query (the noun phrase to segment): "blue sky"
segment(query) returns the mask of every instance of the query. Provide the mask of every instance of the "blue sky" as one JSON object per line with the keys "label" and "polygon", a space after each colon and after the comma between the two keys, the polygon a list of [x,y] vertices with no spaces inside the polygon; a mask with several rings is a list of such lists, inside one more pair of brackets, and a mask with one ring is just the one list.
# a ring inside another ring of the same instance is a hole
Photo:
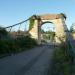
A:
{"label": "blue sky", "polygon": [[[68,16],[67,17],[66,23],[69,29],[73,22],[74,24],[75,21],[75,0],[0,0],[0,25],[6,27],[4,26],[8,26],[19,22],[26,19],[32,15],[35,14],[44,14],[51,13],[49,14],[56,13],[56,14],[59,13],[64,13]],[[48,25],[47,23],[46,25]]]}

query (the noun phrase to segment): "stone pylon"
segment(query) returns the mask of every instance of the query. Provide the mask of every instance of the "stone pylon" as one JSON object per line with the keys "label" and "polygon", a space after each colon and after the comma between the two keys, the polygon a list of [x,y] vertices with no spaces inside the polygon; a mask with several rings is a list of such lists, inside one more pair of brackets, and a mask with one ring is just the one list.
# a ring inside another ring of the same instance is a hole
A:
{"label": "stone pylon", "polygon": [[[61,40],[64,41],[66,40],[66,35],[65,31],[67,30],[67,27],[65,23],[65,19],[66,17],[62,14],[48,14],[44,15],[40,15],[38,19],[38,15],[37,17],[36,15],[37,18],[35,18],[33,27],[32,28],[29,32],[31,35],[31,37],[37,40],[38,44],[41,44],[41,26],[45,23],[49,23],[47,22],[52,23],[55,25],[55,31],[56,29],[55,36],[55,40],[57,43],[61,43]],[[39,18],[40,18],[40,19],[39,20]]]}

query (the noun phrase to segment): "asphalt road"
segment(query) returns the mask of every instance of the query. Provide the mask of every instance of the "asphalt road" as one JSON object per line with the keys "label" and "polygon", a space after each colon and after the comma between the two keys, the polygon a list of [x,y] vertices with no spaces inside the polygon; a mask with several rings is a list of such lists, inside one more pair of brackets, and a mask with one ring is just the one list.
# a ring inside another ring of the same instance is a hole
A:
{"label": "asphalt road", "polygon": [[20,53],[19,54],[10,56],[0,59],[0,75],[47,75],[48,70],[51,62],[51,60],[53,53],[53,49],[54,47],[50,45],[43,45],[45,46],[41,46],[27,51]]}

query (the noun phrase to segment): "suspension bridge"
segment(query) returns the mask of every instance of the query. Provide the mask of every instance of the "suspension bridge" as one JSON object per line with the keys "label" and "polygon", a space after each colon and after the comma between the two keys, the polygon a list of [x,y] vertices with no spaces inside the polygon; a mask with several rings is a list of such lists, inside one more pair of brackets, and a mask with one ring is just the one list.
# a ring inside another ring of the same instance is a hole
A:
{"label": "suspension bridge", "polygon": [[[41,26],[46,23],[53,23],[55,26],[56,31],[55,34],[55,39],[56,43],[60,43],[60,42],[59,38],[63,40],[64,42],[67,37],[67,39],[72,45],[74,51],[74,41],[72,36],[68,29],[66,23],[65,25],[66,16],[62,13],[58,14],[51,14],[37,15],[33,15],[31,16],[27,19],[18,23],[5,27],[6,31],[7,30],[11,33],[15,28],[17,33],[18,32],[17,36],[18,35],[20,34],[20,28],[23,32],[22,36],[25,35],[24,32],[29,32],[26,34],[30,34],[32,36],[30,37],[36,39],[37,43],[40,44],[41,44]],[[25,27],[28,26],[28,29]],[[27,23],[28,22],[30,23]]]}
{"label": "suspension bridge", "polygon": [[[11,32],[13,28],[13,27],[17,27],[18,26],[18,30],[20,30],[20,29],[22,25],[25,26],[23,28],[26,29],[26,26],[27,24],[24,24],[25,23],[31,19],[32,16],[25,20],[15,24],[5,27],[6,30],[8,30],[9,29],[9,32]],[[23,24],[24,24],[24,25]],[[17,29],[17,28],[16,28]]]}
{"label": "suspension bridge", "polygon": [[[38,44],[42,43],[41,42],[41,26],[46,23],[53,23],[55,25],[56,33],[55,31],[56,36],[55,39],[57,43],[61,41],[56,37],[58,37],[63,38],[61,37],[65,36],[65,31],[67,28],[65,22],[65,16],[62,14],[47,14],[43,15],[33,15],[27,19],[25,20],[10,26],[4,28],[10,32],[14,30],[15,28],[18,32],[19,31],[18,35],[20,32],[21,27],[23,32],[24,29],[24,32],[28,31],[28,32],[31,36],[31,38],[33,38],[37,40]],[[30,26],[29,27],[27,31],[26,26]],[[29,25],[26,23],[29,22]],[[62,39],[65,40],[65,39],[66,38]]]}
{"label": "suspension bridge", "polygon": [[[44,45],[41,47],[35,48],[26,52],[21,53],[14,56],[9,56],[3,59],[0,59],[0,74],[3,75],[47,75],[48,70],[50,65],[52,56],[53,54],[54,46]],[[18,32],[21,28],[23,24],[24,25],[23,28],[24,28],[24,32],[28,31],[29,34],[31,34],[31,38],[37,39],[36,40],[38,44],[41,44],[41,36],[40,38],[41,30],[41,26],[45,23],[51,23],[55,24],[56,31],[55,34],[56,35],[55,38],[57,40],[54,40],[58,43],[61,43],[60,39],[64,41],[65,41],[67,37],[67,41],[71,44],[73,53],[75,54],[75,50],[74,52],[75,47],[74,46],[75,42],[74,42],[72,37],[68,30],[68,29],[65,23],[65,19],[66,19],[65,15],[61,14],[46,14],[44,15],[33,15],[27,19],[23,21],[7,27],[5,27],[6,30],[10,30],[9,31],[10,34],[13,30],[13,28],[18,26]],[[30,22],[31,28],[27,30],[26,27],[28,25],[27,22]]]}

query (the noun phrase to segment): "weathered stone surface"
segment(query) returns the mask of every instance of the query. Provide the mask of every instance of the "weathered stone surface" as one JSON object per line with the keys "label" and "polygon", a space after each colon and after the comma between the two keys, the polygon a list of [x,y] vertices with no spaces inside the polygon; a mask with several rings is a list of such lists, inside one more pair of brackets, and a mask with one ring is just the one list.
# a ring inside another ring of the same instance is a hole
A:
{"label": "weathered stone surface", "polygon": [[47,14],[43,15],[40,15],[41,19],[44,20],[52,20],[60,18],[62,16],[59,14]]}
{"label": "weathered stone surface", "polygon": [[[65,17],[61,14],[46,14],[44,15],[39,15],[35,16],[38,18],[38,16],[41,18],[39,19],[35,19],[34,26],[30,31],[29,33],[31,34],[31,37],[37,39],[37,40],[40,45],[41,41],[41,36],[40,38],[41,30],[41,26],[45,23],[49,22],[54,24],[55,26],[55,31],[56,29],[55,35],[56,33],[55,38],[56,42],[58,43],[62,42],[60,40],[61,38],[64,42],[66,38],[65,36],[66,36],[65,30],[67,30],[67,27],[65,23]],[[60,38],[60,39],[59,40],[59,38]]]}

